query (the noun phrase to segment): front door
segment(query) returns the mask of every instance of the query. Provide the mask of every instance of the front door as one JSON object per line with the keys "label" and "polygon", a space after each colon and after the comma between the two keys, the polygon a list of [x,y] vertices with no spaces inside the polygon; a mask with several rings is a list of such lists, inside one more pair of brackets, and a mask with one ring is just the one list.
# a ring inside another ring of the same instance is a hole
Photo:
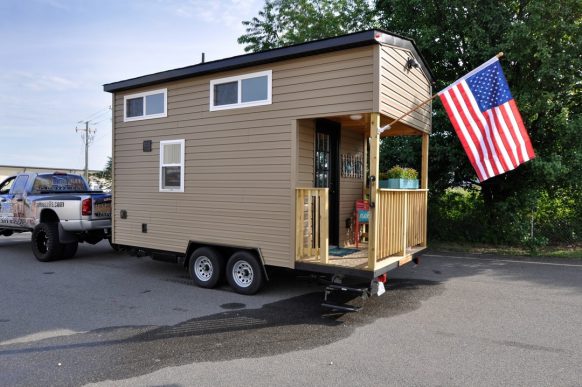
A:
{"label": "front door", "polygon": [[341,125],[335,122],[321,119],[316,121],[315,156],[315,169],[314,173],[315,177],[315,187],[321,188],[325,187],[329,188],[329,241],[330,245],[339,245],[339,155],[340,133]]}

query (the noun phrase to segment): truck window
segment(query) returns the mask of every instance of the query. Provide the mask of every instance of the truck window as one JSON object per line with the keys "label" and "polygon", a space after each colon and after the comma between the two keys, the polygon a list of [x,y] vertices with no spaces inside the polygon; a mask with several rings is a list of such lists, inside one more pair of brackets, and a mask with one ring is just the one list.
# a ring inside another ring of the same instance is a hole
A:
{"label": "truck window", "polygon": [[3,195],[8,194],[14,182],[16,177],[14,176],[8,178],[1,183],[0,184],[0,195]]}
{"label": "truck window", "polygon": [[27,175],[21,175],[16,178],[16,179],[13,185],[12,193],[15,194],[23,194],[25,190],[28,180],[29,176]]}
{"label": "truck window", "polygon": [[85,181],[81,176],[73,175],[66,175],[49,174],[45,175],[38,175],[35,180],[32,191],[35,193],[39,193],[43,191],[73,192],[88,191],[89,189]]}

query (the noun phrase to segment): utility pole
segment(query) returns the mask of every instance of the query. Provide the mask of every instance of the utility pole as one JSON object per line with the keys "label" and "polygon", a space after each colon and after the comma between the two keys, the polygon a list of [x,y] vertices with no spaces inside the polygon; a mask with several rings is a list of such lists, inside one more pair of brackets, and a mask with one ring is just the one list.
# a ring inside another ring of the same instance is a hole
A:
{"label": "utility pole", "polygon": [[[84,129],[80,129],[76,128],[76,132],[84,132],[84,134],[82,134],[85,144],[85,159],[84,176],[87,181],[88,181],[88,151],[90,140],[90,136],[91,130],[94,134],[96,130],[89,129],[89,122],[91,121],[84,121],[85,124],[85,128]],[[80,121],[80,123],[83,122],[83,121]]]}

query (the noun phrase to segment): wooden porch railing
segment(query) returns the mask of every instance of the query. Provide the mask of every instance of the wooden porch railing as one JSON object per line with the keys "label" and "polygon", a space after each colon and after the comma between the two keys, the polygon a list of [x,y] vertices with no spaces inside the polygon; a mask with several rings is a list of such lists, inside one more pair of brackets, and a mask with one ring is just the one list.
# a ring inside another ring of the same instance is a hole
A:
{"label": "wooden porch railing", "polygon": [[378,202],[376,206],[376,213],[378,217],[377,240],[377,248],[376,261],[380,260],[387,257],[396,255],[402,257],[406,256],[411,247],[420,246],[426,246],[427,204],[427,200],[428,190],[424,189],[415,190],[387,189],[382,189],[378,191]]}
{"label": "wooden porch railing", "polygon": [[329,241],[328,194],[328,188],[297,188],[296,191],[296,255],[297,259],[312,258],[321,263],[327,264],[329,257]]}

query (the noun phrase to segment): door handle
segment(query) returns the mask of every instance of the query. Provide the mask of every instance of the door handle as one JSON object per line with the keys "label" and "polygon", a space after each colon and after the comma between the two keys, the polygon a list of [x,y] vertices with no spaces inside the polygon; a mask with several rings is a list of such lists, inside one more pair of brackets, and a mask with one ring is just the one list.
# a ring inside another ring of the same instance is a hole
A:
{"label": "door handle", "polygon": [[21,198],[16,199],[17,202],[21,202],[24,200]]}

